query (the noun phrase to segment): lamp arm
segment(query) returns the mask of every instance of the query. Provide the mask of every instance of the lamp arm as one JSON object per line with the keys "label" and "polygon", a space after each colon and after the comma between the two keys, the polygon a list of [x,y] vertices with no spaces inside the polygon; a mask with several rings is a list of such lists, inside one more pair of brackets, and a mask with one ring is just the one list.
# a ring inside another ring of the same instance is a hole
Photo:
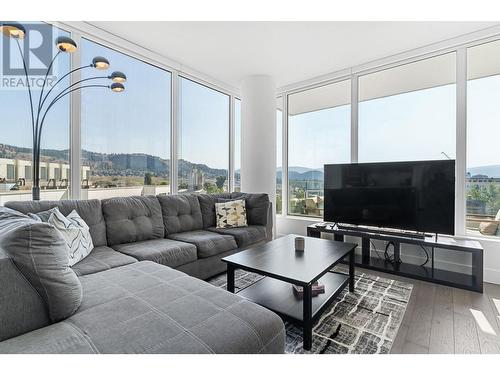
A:
{"label": "lamp arm", "polygon": [[35,123],[34,119],[33,102],[31,90],[31,86],[29,82],[29,78],[26,63],[24,57],[24,55],[20,46],[19,41],[18,39],[15,39],[18,47],[19,52],[23,62],[23,67],[26,79],[28,89],[30,104],[32,127],[33,135],[35,135]]}
{"label": "lamp arm", "polygon": [[85,82],[91,80],[109,78],[106,76],[95,76],[97,77],[92,77],[83,79],[76,82],[75,82],[61,91],[54,99],[55,100],[61,97],[68,92],[68,90],[77,85],[83,82]]}
{"label": "lamp arm", "polygon": [[52,67],[54,62],[58,56],[61,52],[61,50],[57,50],[59,51],[56,53],[47,69],[47,71],[45,75],[43,83],[39,97],[37,112],[36,121],[38,123],[40,113],[41,109],[41,104],[47,78],[50,71]]}
{"label": "lamp arm", "polygon": [[38,131],[38,137],[37,137],[39,146],[41,143],[41,135],[43,127],[44,121],[49,111],[54,104],[62,98],[67,95],[74,91],[83,89],[84,88],[100,87],[104,88],[108,88],[111,86],[105,85],[86,85],[84,86],[80,86],[72,89],[57,97],[51,101],[51,102],[45,111],[44,115],[42,117]]}
{"label": "lamp arm", "polygon": [[[30,85],[28,72],[25,59],[18,39],[16,39],[16,43],[23,63],[23,67],[26,79],[27,86],[28,90],[30,105],[31,118],[32,126],[33,150],[33,154],[35,155],[39,152],[37,151],[39,144],[37,137],[37,128],[35,127],[35,123],[33,103],[33,99],[31,89],[31,85]],[[37,168],[33,168],[33,181],[38,181],[38,171],[34,170]],[[35,157],[34,160],[35,162]]]}
{"label": "lamp arm", "polygon": [[40,106],[40,111],[48,97],[54,88],[65,78],[69,75],[79,70],[81,70],[87,68],[92,67],[92,65],[86,65],[74,69],[70,71],[61,77],[50,89],[46,94],[42,101],[41,105]]}

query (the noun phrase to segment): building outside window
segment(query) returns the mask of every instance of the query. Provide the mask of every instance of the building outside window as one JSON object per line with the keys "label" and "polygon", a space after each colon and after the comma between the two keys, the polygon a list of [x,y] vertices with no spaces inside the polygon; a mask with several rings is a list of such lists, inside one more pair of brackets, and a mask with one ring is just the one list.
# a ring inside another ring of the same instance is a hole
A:
{"label": "building outside window", "polygon": [[500,237],[500,232],[500,137],[500,128],[499,124],[500,114],[500,41],[496,41],[469,48],[467,52],[467,147],[466,194],[466,225],[468,233]]}
{"label": "building outside window", "polygon": [[228,171],[229,167],[229,110],[230,96],[197,83],[181,76],[179,80],[180,96],[180,119],[178,143],[178,189],[179,193],[201,192],[212,193],[229,191]]}
{"label": "building outside window", "polygon": [[323,187],[323,172],[324,164],[335,163],[350,163],[350,79],[289,95],[288,104],[288,214],[315,217],[323,217],[324,204]]}

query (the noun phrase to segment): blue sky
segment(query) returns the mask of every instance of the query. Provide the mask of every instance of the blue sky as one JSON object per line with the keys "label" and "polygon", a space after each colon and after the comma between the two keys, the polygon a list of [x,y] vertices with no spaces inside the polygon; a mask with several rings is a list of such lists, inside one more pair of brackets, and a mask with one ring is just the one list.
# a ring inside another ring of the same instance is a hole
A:
{"label": "blue sky", "polygon": [[[82,91],[82,147],[86,150],[109,153],[144,153],[170,158],[170,129],[171,74],[163,70],[86,40],[81,40],[82,63],[88,64],[96,54],[107,57],[111,64],[110,69],[104,72],[86,68],[82,74],[83,79],[94,75],[107,75],[116,69],[127,73],[126,91],[118,94],[105,89],[89,89]],[[443,152],[455,158],[455,84],[372,100],[359,103],[359,161],[415,160],[444,158]],[[218,168],[228,168],[229,121],[229,96],[181,78],[181,122],[179,151],[180,158]],[[350,162],[350,105],[290,117],[289,125],[289,165],[319,168],[325,163]],[[468,87],[468,167],[500,164],[500,75],[470,81]],[[1,121],[0,143],[31,147],[31,135],[27,93],[23,90],[11,90],[1,89],[0,94]],[[47,118],[43,139],[43,148],[67,149],[69,142],[69,102],[67,98],[60,101]],[[56,74],[67,71],[69,64],[68,55],[60,55]],[[235,115],[237,124],[241,122],[240,105],[237,101]],[[240,165],[240,153],[237,145],[235,159],[236,170]],[[236,140],[241,136],[237,127]],[[278,142],[278,156],[282,146]],[[109,84],[105,78],[102,83]]]}

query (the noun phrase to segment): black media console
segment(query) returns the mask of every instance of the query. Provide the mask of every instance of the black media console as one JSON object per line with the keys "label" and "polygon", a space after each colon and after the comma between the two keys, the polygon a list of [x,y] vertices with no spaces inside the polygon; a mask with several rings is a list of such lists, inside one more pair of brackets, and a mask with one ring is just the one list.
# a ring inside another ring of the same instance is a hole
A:
{"label": "black media console", "polygon": [[[483,293],[483,248],[478,241],[463,239],[457,239],[445,236],[413,237],[404,235],[390,234],[386,232],[366,231],[362,228],[350,227],[341,227],[331,224],[324,226],[315,224],[307,226],[307,236],[320,238],[322,233],[332,233],[335,241],[344,241],[344,236],[360,237],[362,241],[361,254],[356,254],[355,261],[356,266],[402,276]],[[471,257],[471,273],[456,272],[435,268],[435,252],[442,249],[470,253]],[[411,244],[423,247],[430,250],[430,264],[423,266],[401,262],[400,248],[402,244]],[[391,242],[393,246],[393,259],[389,261],[381,257],[371,256],[371,247],[369,242],[373,239]]]}

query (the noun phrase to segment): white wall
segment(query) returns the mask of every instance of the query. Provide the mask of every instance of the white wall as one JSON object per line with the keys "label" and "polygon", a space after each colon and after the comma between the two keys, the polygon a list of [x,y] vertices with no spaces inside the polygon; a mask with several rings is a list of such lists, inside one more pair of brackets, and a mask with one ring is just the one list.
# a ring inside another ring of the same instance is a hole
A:
{"label": "white wall", "polygon": [[[496,284],[500,284],[500,240],[477,237],[471,237],[471,239],[476,239],[482,244],[484,251],[484,281]],[[471,269],[470,265],[471,259],[471,255],[466,253],[463,254],[445,250],[436,250],[435,266],[442,269],[458,272],[470,273]],[[289,234],[293,233],[302,235],[306,235],[306,226],[322,221],[300,217],[286,217],[278,215],[276,221],[276,230],[279,235]],[[410,263],[421,264],[425,259],[423,252],[419,247],[408,245],[401,245],[401,252],[403,260]],[[378,249],[384,249],[386,245],[379,241],[373,241]],[[359,239],[350,237],[345,240],[347,241],[360,244]]]}

